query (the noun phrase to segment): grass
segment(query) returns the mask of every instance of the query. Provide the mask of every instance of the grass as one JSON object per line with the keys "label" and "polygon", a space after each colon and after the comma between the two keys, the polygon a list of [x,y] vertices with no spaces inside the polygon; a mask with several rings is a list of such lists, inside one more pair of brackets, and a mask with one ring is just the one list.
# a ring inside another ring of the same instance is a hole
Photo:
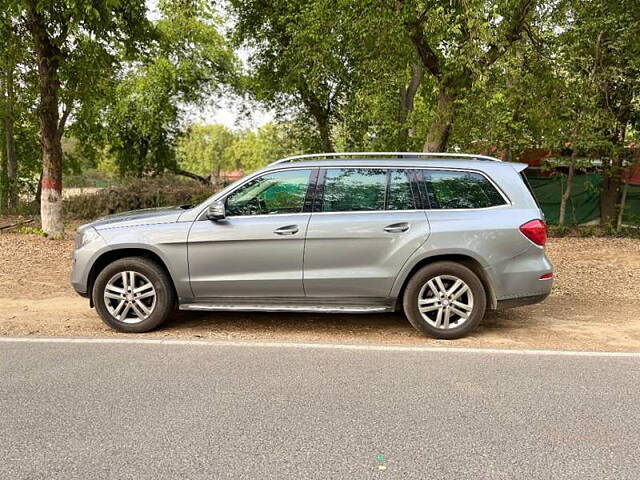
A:
{"label": "grass", "polygon": [[607,224],[603,225],[585,225],[577,226],[549,225],[548,235],[552,238],[557,237],[603,237],[626,238],[640,238],[640,227],[636,226],[624,226],[618,231],[614,228],[612,224]]}

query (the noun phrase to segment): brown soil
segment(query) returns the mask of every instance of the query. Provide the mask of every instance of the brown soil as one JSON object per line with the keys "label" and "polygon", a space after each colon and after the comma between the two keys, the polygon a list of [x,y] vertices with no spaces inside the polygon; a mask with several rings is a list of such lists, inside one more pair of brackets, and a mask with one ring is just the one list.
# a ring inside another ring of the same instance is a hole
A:
{"label": "brown soil", "polygon": [[[553,294],[542,304],[489,313],[480,328],[467,338],[450,342],[426,338],[415,332],[401,314],[353,315],[222,313],[208,314],[180,313],[158,330],[138,337],[184,337],[294,341],[405,344],[491,347],[504,348],[538,348],[584,350],[640,351],[640,239],[585,238],[560,238],[549,240],[548,253],[557,270]],[[72,239],[52,240],[36,235],[6,233],[0,235],[0,335],[125,336],[106,327],[88,305],[88,301],[76,295],[68,284]]]}

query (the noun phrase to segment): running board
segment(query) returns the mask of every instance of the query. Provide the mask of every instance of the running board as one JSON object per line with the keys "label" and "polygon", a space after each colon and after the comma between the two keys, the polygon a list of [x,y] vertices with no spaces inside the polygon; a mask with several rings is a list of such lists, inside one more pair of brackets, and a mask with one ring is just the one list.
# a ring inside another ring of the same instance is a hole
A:
{"label": "running board", "polygon": [[366,313],[389,312],[393,310],[393,306],[374,305],[364,306],[352,305],[300,305],[254,304],[246,304],[190,303],[179,305],[179,310],[194,311],[253,311],[276,312],[297,312],[320,313]]}

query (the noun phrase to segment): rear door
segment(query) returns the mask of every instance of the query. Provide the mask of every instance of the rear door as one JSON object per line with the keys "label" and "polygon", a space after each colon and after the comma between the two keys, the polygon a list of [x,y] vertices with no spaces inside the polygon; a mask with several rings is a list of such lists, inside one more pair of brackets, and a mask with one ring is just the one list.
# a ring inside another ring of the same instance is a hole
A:
{"label": "rear door", "polygon": [[364,297],[387,298],[400,269],[408,258],[428,238],[429,228],[425,212],[420,208],[416,182],[412,182],[413,172],[401,169],[344,167],[321,169],[316,197],[307,232],[304,263],[304,288],[307,296],[331,298],[342,297]]}

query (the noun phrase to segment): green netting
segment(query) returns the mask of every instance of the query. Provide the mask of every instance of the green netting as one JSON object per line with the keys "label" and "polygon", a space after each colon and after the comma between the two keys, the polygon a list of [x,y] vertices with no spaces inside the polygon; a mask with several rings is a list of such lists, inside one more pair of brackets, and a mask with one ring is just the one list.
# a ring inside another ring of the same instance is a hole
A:
{"label": "green netting", "polygon": [[633,225],[640,225],[640,185],[630,185],[628,191],[625,206],[625,210],[623,218],[623,223]]}
{"label": "green netting", "polygon": [[[599,190],[602,180],[599,174],[575,175],[572,184],[572,195],[568,205],[565,220],[565,224],[580,224],[599,219],[600,214],[599,199]],[[545,214],[546,221],[551,224],[556,224],[559,216],[559,209],[562,186],[567,179],[559,177],[527,177]],[[631,185],[628,190],[624,217],[623,222],[627,224],[640,225],[640,186]]]}

